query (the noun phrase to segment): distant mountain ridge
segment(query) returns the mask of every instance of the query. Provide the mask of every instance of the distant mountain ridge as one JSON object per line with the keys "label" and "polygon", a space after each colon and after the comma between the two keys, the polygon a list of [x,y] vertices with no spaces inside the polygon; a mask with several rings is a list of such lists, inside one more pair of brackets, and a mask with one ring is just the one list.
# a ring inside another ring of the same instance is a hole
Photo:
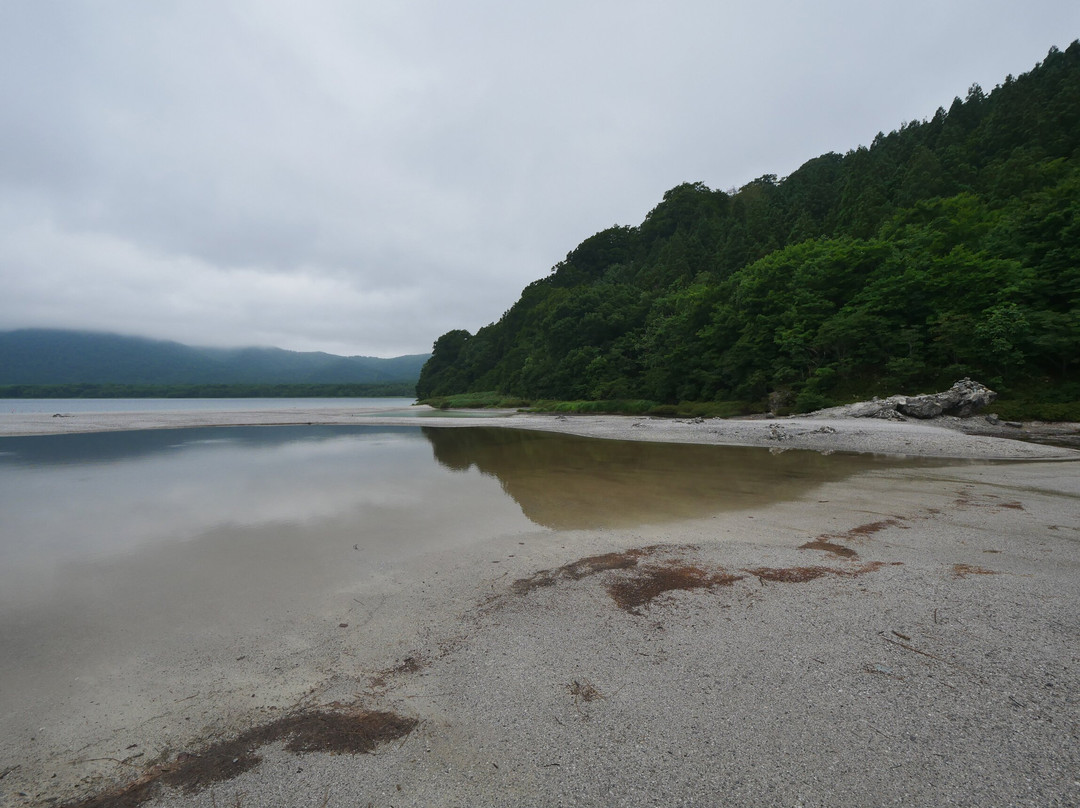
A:
{"label": "distant mountain ridge", "polygon": [[335,355],[321,352],[298,352],[275,348],[209,348],[110,333],[52,329],[22,329],[0,332],[0,385],[30,384],[39,385],[87,383],[94,384],[168,385],[185,384],[352,384],[415,383],[429,354],[408,355],[392,358]]}

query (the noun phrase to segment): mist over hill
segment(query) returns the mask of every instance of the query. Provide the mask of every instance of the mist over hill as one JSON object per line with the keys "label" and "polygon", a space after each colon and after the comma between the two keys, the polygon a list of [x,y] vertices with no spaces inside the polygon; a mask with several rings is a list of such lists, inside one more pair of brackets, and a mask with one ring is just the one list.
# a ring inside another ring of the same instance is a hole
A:
{"label": "mist over hill", "polygon": [[362,384],[415,383],[428,354],[383,358],[335,355],[321,352],[299,352],[273,348],[206,348],[165,341],[107,333],[48,329],[21,329],[0,333],[0,385],[116,384],[121,385],[264,384]]}

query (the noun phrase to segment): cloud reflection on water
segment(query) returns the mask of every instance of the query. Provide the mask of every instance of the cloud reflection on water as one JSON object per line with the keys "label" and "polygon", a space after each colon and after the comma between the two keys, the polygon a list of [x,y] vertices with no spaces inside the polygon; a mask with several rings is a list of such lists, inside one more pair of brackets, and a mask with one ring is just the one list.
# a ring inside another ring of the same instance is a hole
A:
{"label": "cloud reflection on water", "polygon": [[[83,566],[174,545],[189,545],[210,534],[225,534],[251,548],[270,547],[288,532],[310,558],[351,551],[354,544],[379,550],[382,556],[407,553],[410,541],[422,548],[438,536],[449,545],[465,536],[486,536],[509,525],[528,527],[515,505],[479,476],[461,480],[432,462],[425,439],[412,427],[252,427],[43,436],[0,441],[8,455],[0,458],[0,511],[3,515],[3,536],[0,542],[0,601],[23,600],[36,592],[40,598],[61,584],[59,578],[77,579]],[[473,526],[461,525],[460,506],[467,501],[475,517]],[[246,561],[245,572],[258,567],[261,559],[253,552]],[[173,559],[170,563],[200,565],[198,560]]]}

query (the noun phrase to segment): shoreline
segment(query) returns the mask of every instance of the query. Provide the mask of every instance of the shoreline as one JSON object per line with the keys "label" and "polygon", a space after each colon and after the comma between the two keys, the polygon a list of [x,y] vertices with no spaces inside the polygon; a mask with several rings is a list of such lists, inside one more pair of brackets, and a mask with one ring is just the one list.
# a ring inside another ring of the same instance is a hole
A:
{"label": "shoreline", "polygon": [[[771,419],[674,419],[617,415],[552,415],[501,411],[492,415],[444,416],[425,406],[430,415],[406,416],[367,414],[348,408],[300,408],[277,410],[132,412],[61,414],[0,414],[0,437],[30,436],[135,430],[236,426],[341,425],[440,427],[492,427],[549,431],[583,436],[621,440],[764,447],[777,450],[802,449],[823,452],[864,452],[895,455],[992,460],[1027,459],[1080,459],[1080,450],[1014,439],[1026,431],[1008,427],[994,428],[981,419],[939,419],[934,422],[822,416],[795,416]],[[1060,428],[1055,432],[1074,435],[1080,432],[1080,424],[1073,429]]]}
{"label": "shoreline", "polygon": [[[415,559],[381,572],[376,582],[334,595],[335,610],[314,623],[284,618],[280,634],[305,638],[304,665],[274,674],[280,651],[272,647],[238,654],[177,647],[186,664],[170,679],[163,659],[154,697],[111,731],[87,731],[75,690],[69,747],[0,746],[0,804],[23,807],[68,804],[144,776],[149,808],[213,808],[217,806],[485,806],[713,804],[736,806],[861,806],[887,803],[1044,806],[1080,803],[1080,746],[1061,742],[1080,733],[1080,671],[1074,663],[1080,612],[1080,473],[1074,450],[964,434],[941,426],[855,419],[788,419],[697,422],[612,416],[550,416],[385,418],[340,412],[318,423],[542,429],[603,438],[958,458],[957,464],[888,467],[820,485],[787,501],[631,529],[531,530]],[[72,424],[62,417],[51,433],[225,425],[158,413]],[[371,749],[338,749],[329,716],[392,716],[400,734],[371,732]],[[130,682],[101,680],[81,691],[100,703],[131,701]],[[291,748],[287,728],[320,721],[307,750]],[[221,752],[244,771],[202,771],[193,766]],[[307,424],[310,412],[270,413],[274,423]],[[186,680],[197,661],[200,687]]]}

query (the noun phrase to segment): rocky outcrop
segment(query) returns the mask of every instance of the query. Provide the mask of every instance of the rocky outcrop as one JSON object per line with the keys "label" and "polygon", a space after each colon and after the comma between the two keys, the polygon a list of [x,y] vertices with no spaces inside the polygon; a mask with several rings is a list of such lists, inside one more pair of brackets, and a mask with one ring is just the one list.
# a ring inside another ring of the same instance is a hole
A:
{"label": "rocky outcrop", "polygon": [[994,401],[997,396],[996,392],[977,382],[964,378],[944,392],[911,396],[894,396],[818,411],[818,415],[849,417],[870,417],[902,420],[905,416],[921,419],[930,419],[945,415],[968,417]]}

